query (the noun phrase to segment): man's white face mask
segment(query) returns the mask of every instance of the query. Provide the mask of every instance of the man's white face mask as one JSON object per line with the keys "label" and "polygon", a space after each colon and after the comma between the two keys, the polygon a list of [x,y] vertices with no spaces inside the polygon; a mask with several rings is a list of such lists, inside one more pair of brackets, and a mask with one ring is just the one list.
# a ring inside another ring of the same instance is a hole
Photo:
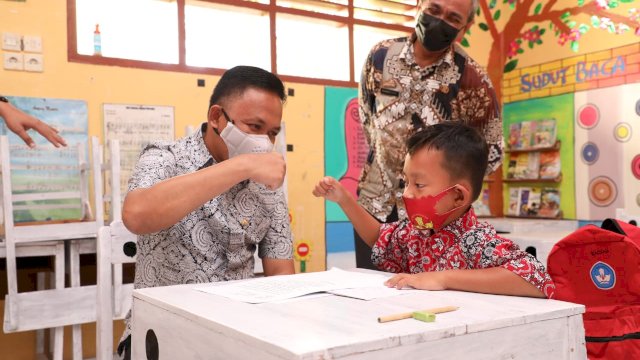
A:
{"label": "man's white face mask", "polygon": [[235,126],[224,110],[222,108],[222,111],[228,122],[225,128],[220,133],[221,138],[225,143],[228,149],[229,158],[242,154],[259,153],[266,153],[272,151],[273,147],[272,143],[267,135],[247,134]]}

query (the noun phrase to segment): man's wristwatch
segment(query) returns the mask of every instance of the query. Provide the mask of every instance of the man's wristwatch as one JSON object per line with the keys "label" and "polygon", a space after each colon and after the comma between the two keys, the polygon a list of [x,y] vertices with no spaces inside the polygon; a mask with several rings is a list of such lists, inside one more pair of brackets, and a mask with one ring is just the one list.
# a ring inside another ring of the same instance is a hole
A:
{"label": "man's wristwatch", "polygon": [[0,101],[2,102],[9,103],[9,100],[5,97],[1,95],[0,96]]}

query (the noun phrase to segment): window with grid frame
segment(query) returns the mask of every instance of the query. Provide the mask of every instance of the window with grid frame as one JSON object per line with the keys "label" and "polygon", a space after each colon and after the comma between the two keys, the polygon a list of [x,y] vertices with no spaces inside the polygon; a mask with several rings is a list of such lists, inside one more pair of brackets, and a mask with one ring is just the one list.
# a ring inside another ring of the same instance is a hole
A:
{"label": "window with grid frame", "polygon": [[221,75],[226,69],[236,65],[253,65],[275,72],[288,81],[347,86],[355,86],[359,79],[361,68],[371,47],[380,40],[408,35],[414,29],[417,0],[134,0],[68,0],[69,55],[70,61],[87,63]]}

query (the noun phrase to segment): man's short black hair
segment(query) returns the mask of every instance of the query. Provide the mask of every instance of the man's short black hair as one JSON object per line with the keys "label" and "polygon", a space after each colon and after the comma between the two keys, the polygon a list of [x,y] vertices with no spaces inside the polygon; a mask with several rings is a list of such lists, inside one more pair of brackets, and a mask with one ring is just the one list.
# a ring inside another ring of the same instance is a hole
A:
{"label": "man's short black hair", "polygon": [[249,88],[253,88],[266,91],[275,94],[284,102],[286,98],[284,86],[282,82],[277,76],[270,72],[260,68],[251,66],[236,66],[228,70],[224,73],[215,87],[210,98],[209,108],[214,105],[221,105],[229,98],[241,95]]}
{"label": "man's short black hair", "polygon": [[418,151],[424,148],[441,151],[444,156],[444,161],[441,165],[449,174],[453,180],[462,179],[468,179],[472,186],[472,200],[477,199],[481,191],[484,177],[488,164],[488,146],[483,136],[476,129],[458,121],[449,121],[429,126],[412,135],[407,141],[408,154],[413,155]]}

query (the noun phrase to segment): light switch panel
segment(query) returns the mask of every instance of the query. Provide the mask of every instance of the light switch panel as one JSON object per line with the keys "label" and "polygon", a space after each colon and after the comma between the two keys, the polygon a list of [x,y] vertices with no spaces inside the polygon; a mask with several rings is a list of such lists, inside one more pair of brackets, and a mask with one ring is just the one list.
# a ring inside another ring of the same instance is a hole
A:
{"label": "light switch panel", "polygon": [[21,36],[18,34],[14,33],[4,32],[2,38],[2,49],[5,50],[17,51],[21,51]]}
{"label": "light switch panel", "polygon": [[25,52],[38,53],[42,53],[42,38],[39,36],[28,36],[26,34],[23,38],[23,51]]}
{"label": "light switch panel", "polygon": [[23,54],[21,53],[8,52],[4,52],[3,55],[4,60],[3,63],[5,69],[10,70],[23,70]]}
{"label": "light switch panel", "polygon": [[26,71],[37,72],[42,72],[43,70],[43,55],[41,54],[35,54],[25,53],[24,56],[24,70]]}

